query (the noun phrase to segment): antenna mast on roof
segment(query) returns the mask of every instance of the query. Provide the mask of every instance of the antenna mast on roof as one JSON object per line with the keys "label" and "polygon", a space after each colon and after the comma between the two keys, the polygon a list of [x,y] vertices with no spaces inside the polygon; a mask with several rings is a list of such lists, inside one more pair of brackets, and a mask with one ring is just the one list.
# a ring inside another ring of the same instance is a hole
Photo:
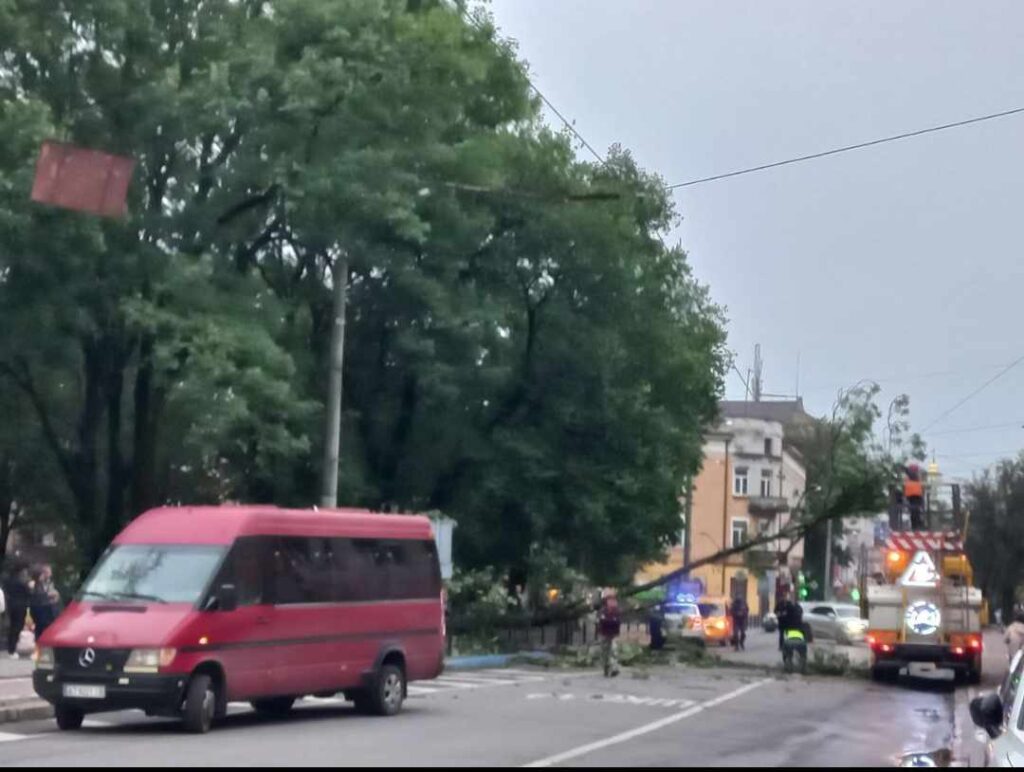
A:
{"label": "antenna mast on roof", "polygon": [[754,357],[754,369],[752,385],[753,399],[756,403],[761,400],[763,383],[762,379],[763,375],[763,362],[761,356],[761,345],[756,343]]}

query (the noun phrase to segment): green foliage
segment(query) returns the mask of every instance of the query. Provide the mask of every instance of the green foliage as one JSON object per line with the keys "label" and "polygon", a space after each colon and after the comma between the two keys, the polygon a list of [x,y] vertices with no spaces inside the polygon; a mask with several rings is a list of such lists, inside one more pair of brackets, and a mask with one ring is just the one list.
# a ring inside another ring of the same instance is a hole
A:
{"label": "green foliage", "polygon": [[1024,455],[1013,459],[1003,460],[992,469],[977,477],[966,488],[966,502],[970,515],[968,524],[966,549],[975,572],[975,584],[982,589],[993,610],[1002,609],[1005,620],[1010,620],[1015,606],[1021,599],[1021,589],[1024,585],[1024,569],[1021,565],[1020,555],[1024,545],[1024,519],[1019,515],[1024,509]]}
{"label": "green foliage", "polygon": [[[399,0],[287,0],[271,4],[228,0],[80,0],[55,16],[44,3],[12,0],[0,5],[0,282],[0,382],[27,422],[18,430],[44,449],[63,485],[18,494],[32,508],[66,511],[88,558],[94,558],[126,520],[155,504],[245,500],[307,505],[316,500],[331,315],[331,270],[343,254],[350,266],[341,477],[342,503],[391,510],[441,509],[458,520],[457,557],[468,568],[492,567],[518,585],[578,587],[582,572],[599,582],[621,582],[678,537],[679,489],[700,467],[702,429],[713,419],[726,364],[723,315],[691,274],[684,252],[660,241],[677,217],[660,179],[640,169],[626,150],[612,148],[605,166],[578,161],[567,138],[544,128],[522,64],[488,24],[472,25],[446,3]],[[39,141],[50,137],[134,156],[138,163],[124,220],[103,220],[31,204],[27,197]]]}
{"label": "green foliage", "polygon": [[[807,472],[806,491],[798,517],[806,523],[813,523],[806,536],[804,564],[808,586],[816,582],[819,596],[826,589],[825,560],[828,520],[833,521],[833,549],[838,558],[838,540],[842,536],[842,518],[874,515],[885,509],[887,489],[894,477],[898,462],[876,441],[875,426],[882,414],[875,401],[880,388],[873,384],[856,386],[840,394],[830,417],[795,425],[787,434],[804,458]],[[899,445],[898,427],[890,414],[890,439]],[[896,413],[904,417],[909,404],[906,400],[897,400]],[[805,584],[800,589],[802,598],[816,593]]]}

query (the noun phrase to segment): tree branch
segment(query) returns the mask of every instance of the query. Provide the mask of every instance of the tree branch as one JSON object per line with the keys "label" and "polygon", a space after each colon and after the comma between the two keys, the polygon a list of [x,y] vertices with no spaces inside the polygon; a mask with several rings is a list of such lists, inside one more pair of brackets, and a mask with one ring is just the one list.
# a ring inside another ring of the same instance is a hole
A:
{"label": "tree branch", "polygon": [[0,361],[0,374],[7,376],[24,392],[29,399],[39,419],[44,436],[55,455],[61,468],[71,485],[75,486],[75,479],[74,468],[71,457],[62,445],[55,429],[48,410],[41,395],[36,387],[27,363],[21,361],[20,366],[21,372],[8,362]]}

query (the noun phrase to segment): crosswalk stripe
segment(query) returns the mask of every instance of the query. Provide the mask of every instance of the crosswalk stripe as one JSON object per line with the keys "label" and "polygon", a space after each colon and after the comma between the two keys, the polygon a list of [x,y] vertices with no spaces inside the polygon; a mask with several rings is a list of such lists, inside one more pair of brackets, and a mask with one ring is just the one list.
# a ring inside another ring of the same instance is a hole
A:
{"label": "crosswalk stripe", "polygon": [[411,696],[417,696],[437,693],[439,690],[435,688],[426,687],[415,685],[408,685],[408,694]]}
{"label": "crosswalk stripe", "polygon": [[33,739],[43,735],[26,735],[2,732],[0,732],[0,743],[14,742]]}
{"label": "crosswalk stripe", "polygon": [[469,676],[460,676],[442,676],[434,680],[442,682],[473,683],[484,685],[510,685],[518,682],[513,680],[489,677]]}
{"label": "crosswalk stripe", "polygon": [[116,722],[91,719],[85,719],[82,724],[82,728],[107,728],[118,725]]}
{"label": "crosswalk stripe", "polygon": [[434,688],[439,688],[443,691],[455,689],[472,689],[481,687],[483,685],[479,683],[455,682],[447,680],[435,679],[431,682]]}

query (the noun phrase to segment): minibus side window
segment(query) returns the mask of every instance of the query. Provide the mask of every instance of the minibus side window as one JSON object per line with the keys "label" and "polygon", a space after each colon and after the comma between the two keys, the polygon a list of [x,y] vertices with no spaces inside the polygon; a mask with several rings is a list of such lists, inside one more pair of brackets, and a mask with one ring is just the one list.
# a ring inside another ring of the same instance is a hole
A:
{"label": "minibus side window", "polygon": [[390,562],[390,556],[383,542],[375,539],[353,539],[351,543],[353,547],[352,554],[354,571],[350,575],[354,574],[356,599],[363,602],[389,599],[387,566]]}
{"label": "minibus side window", "polygon": [[333,563],[331,569],[331,583],[332,589],[331,600],[335,602],[358,602],[372,599],[367,595],[371,582],[372,561],[365,550],[358,549],[352,539],[345,538],[333,538],[331,542]]}
{"label": "minibus side window", "polygon": [[401,540],[389,543],[390,553],[392,557],[390,568],[391,599],[414,599],[437,598],[440,593],[439,578],[437,573],[435,552],[436,548],[433,541]]}
{"label": "minibus side window", "polygon": [[211,589],[213,593],[223,584],[233,584],[236,588],[239,606],[260,605],[267,602],[267,573],[265,569],[269,546],[267,537],[250,537],[239,537],[233,545]]}
{"label": "minibus side window", "polygon": [[275,545],[272,564],[273,568],[273,602],[278,605],[300,604],[317,602],[314,586],[314,565],[310,540],[302,537],[283,537],[278,539]]}

